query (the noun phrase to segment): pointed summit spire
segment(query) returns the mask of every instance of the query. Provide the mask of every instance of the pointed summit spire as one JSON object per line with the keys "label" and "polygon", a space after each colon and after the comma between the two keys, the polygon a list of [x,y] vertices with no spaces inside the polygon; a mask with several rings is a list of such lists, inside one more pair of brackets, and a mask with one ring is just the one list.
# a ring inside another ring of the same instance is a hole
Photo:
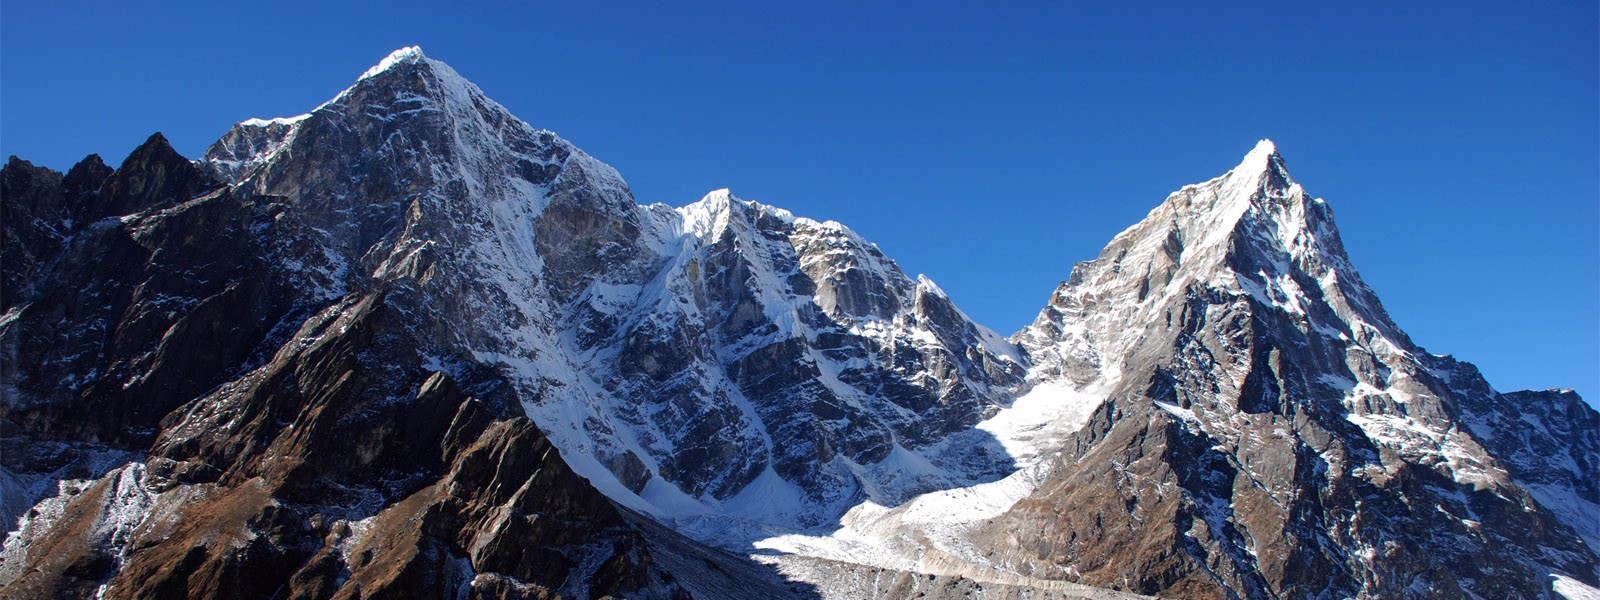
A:
{"label": "pointed summit spire", "polygon": [[426,56],[419,46],[408,46],[394,51],[362,74],[351,86],[324,105],[338,104],[363,90],[374,90],[378,96],[370,99],[390,104],[400,97],[389,97],[403,90],[407,95],[428,97],[440,106],[450,102],[473,104],[471,98],[476,97],[487,103],[492,103],[476,85],[467,80],[446,63]]}
{"label": "pointed summit spire", "polygon": [[[1277,147],[1271,140],[1262,139],[1246,154],[1241,162],[1222,176],[1178,189],[1140,222],[1120,233],[1095,260],[1079,264],[1032,326],[1019,333],[1017,340],[1033,352],[1044,373],[1084,383],[1103,367],[1093,357],[1125,354],[1139,338],[1126,336],[1114,327],[1087,334],[1076,332],[1086,307],[1108,302],[1144,308],[1147,318],[1166,309],[1154,299],[1185,296],[1194,284],[1232,292],[1259,291],[1263,297],[1286,298],[1297,295],[1285,291],[1274,296],[1261,292],[1284,281],[1307,282],[1303,287],[1317,287],[1317,278],[1331,270],[1339,270],[1339,280],[1356,280],[1325,204],[1308,196],[1289,176]],[[1292,267],[1315,270],[1313,276],[1296,278],[1286,270]],[[1095,337],[1092,354],[1082,354],[1080,345]]]}
{"label": "pointed summit spire", "polygon": [[1275,144],[1269,139],[1261,139],[1245,156],[1237,167],[1232,171],[1242,174],[1255,174],[1270,171],[1275,163],[1280,170],[1282,166],[1282,159]]}
{"label": "pointed summit spire", "polygon": [[1227,176],[1250,178],[1253,182],[1252,187],[1264,187],[1268,190],[1286,191],[1294,183],[1289,176],[1283,159],[1274,142],[1269,139],[1261,139],[1254,147]]}
{"label": "pointed summit spire", "polygon": [[[534,145],[557,143],[557,139],[522,122],[444,62],[427,57],[419,46],[408,46],[393,51],[359,76],[349,87],[305,114],[269,119],[254,118],[243,121],[209,149],[202,160],[222,180],[240,183],[276,158],[290,155],[280,151],[308,138],[326,135],[331,131],[368,132],[373,136],[342,139],[341,144],[356,140],[368,145],[346,149],[350,156],[370,156],[381,149],[394,150],[386,133],[381,137],[375,132],[405,130],[418,146],[409,150],[430,155],[446,154],[448,160],[470,157],[452,153],[468,146],[493,153],[502,127],[516,127],[519,136],[533,140],[549,137],[546,141],[529,141]],[[526,156],[507,159],[507,164],[523,178],[543,185],[555,176]],[[454,139],[462,136],[471,137],[471,142]],[[566,150],[551,153],[565,157]]]}
{"label": "pointed summit spire", "polygon": [[1270,139],[1263,139],[1258,141],[1256,145],[1246,156],[1245,162],[1249,162],[1254,158],[1259,157],[1263,160],[1278,155],[1278,151],[1274,142]]}

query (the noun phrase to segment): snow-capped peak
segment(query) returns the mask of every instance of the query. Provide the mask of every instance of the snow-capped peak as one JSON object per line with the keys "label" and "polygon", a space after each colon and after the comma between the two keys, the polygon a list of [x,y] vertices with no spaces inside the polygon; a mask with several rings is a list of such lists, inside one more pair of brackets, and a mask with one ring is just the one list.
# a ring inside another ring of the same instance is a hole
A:
{"label": "snow-capped peak", "polygon": [[1253,149],[1246,156],[1242,164],[1253,164],[1259,162],[1263,163],[1271,157],[1278,154],[1277,148],[1274,142],[1269,139],[1260,139]]}
{"label": "snow-capped peak", "polygon": [[426,57],[419,46],[409,46],[395,50],[380,62],[363,73],[360,79],[370,78],[383,72],[398,64],[407,63],[414,63],[426,59]]}
{"label": "snow-capped peak", "polygon": [[510,113],[487,98],[477,86],[464,78],[446,63],[427,58],[417,45],[396,50],[362,74],[352,87],[346,90],[330,102],[336,102],[367,81],[404,65],[426,66],[432,81],[438,87],[430,90],[410,90],[446,99],[477,96],[509,115]]}
{"label": "snow-capped peak", "polygon": [[[1164,318],[1169,299],[1185,296],[1194,284],[1258,292],[1261,297],[1301,297],[1291,289],[1275,296],[1262,290],[1275,287],[1279,279],[1315,281],[1331,268],[1349,272],[1333,279],[1352,282],[1358,279],[1348,265],[1326,206],[1312,203],[1301,187],[1292,181],[1273,141],[1263,139],[1232,169],[1217,178],[1178,189],[1138,223],[1117,235],[1096,260],[1078,265],[1034,324],[1014,338],[1032,352],[1037,366],[1034,377],[1042,382],[1062,378],[1081,384],[1119,366],[1101,362],[1127,353],[1141,338],[1127,332]],[[1109,303],[1129,307],[1118,319],[1088,318],[1088,308]],[[1317,272],[1309,277],[1291,278],[1295,265]],[[1300,302],[1279,302],[1302,310]],[[1356,302],[1376,306],[1376,300]]]}
{"label": "snow-capped peak", "polygon": [[1253,200],[1252,196],[1285,196],[1294,185],[1276,145],[1269,139],[1261,139],[1239,164],[1222,178],[1230,181],[1229,188],[1237,189],[1239,193],[1232,194],[1236,199]]}
{"label": "snow-capped peak", "polygon": [[676,211],[681,215],[683,232],[696,238],[704,238],[712,236],[719,226],[726,226],[731,205],[737,200],[727,188],[710,191],[700,200],[680,208]]}
{"label": "snow-capped peak", "polygon": [[[385,127],[405,134],[386,138],[375,150],[384,153],[396,152],[430,165],[454,164],[465,172],[460,174],[426,169],[430,176],[461,179],[466,191],[479,191],[478,184],[496,181],[501,172],[535,186],[550,186],[567,167],[581,167],[589,176],[607,180],[606,190],[624,192],[627,184],[610,167],[593,160],[551,132],[532,127],[486,95],[447,64],[426,57],[419,47],[411,46],[394,51],[363,73],[351,86],[305,114],[294,117],[243,121],[209,149],[201,162],[225,180],[240,183],[265,169],[310,130],[323,137],[337,132],[376,131]],[[608,202],[632,205],[631,197],[622,203],[619,194],[607,194]],[[316,143],[299,147],[301,152],[311,151]]]}
{"label": "snow-capped peak", "polygon": [[[360,81],[371,78],[388,70],[399,64],[414,63],[427,59],[420,46],[408,46],[396,50],[392,52],[378,63],[366,70],[356,81]],[[277,125],[293,125],[310,117],[312,113],[309,112],[289,117],[263,118],[252,118],[239,122],[238,125],[246,127],[267,127]],[[324,103],[319,109],[328,103]]]}
{"label": "snow-capped peak", "polygon": [[696,204],[704,204],[712,210],[726,210],[727,206],[738,200],[728,188],[721,188],[707,193]]}

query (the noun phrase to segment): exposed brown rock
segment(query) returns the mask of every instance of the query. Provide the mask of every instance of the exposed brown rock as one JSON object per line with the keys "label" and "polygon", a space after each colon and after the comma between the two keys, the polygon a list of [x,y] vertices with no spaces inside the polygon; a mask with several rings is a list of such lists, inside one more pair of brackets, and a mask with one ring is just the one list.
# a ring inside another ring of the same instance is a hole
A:
{"label": "exposed brown rock", "polygon": [[[104,582],[104,597],[450,597],[458,589],[483,587],[487,597],[550,597],[561,593],[682,595],[654,566],[641,538],[588,483],[571,472],[532,422],[516,412],[493,382],[477,382],[490,393],[482,399],[468,395],[444,372],[425,373],[382,294],[349,299],[308,320],[272,360],[172,414],[164,423],[144,477],[121,477],[132,465],[111,473],[68,501],[61,517],[26,543],[25,554],[10,553],[6,572],[27,574],[3,584],[8,597],[89,596]],[[123,506],[111,491],[117,483],[131,484],[152,497],[148,505]],[[105,513],[135,512],[126,532],[97,534]],[[415,389],[412,397],[395,397],[394,390]],[[364,519],[356,532],[350,521]]]}

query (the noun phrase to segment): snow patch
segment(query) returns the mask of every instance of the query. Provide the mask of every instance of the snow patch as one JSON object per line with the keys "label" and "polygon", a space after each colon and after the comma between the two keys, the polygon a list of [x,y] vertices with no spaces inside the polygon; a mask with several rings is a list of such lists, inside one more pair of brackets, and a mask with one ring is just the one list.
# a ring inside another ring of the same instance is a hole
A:
{"label": "snow patch", "polygon": [[1155,405],[1164,411],[1177,417],[1187,423],[1200,425],[1201,421],[1191,409],[1184,408],[1165,402],[1159,401],[1155,401]]}
{"label": "snow patch", "polygon": [[311,117],[313,113],[306,113],[300,115],[288,117],[280,117],[268,119],[254,118],[247,119],[239,123],[240,126],[251,127],[265,127],[275,125],[287,126],[296,124]]}
{"label": "snow patch", "polygon": [[1600,590],[1581,581],[1565,575],[1554,573],[1550,575],[1552,579],[1552,592],[1567,600],[1600,600]]}
{"label": "snow patch", "polygon": [[1012,405],[977,425],[977,429],[991,433],[1019,465],[1030,465],[1040,460],[1042,454],[1058,447],[1061,439],[1083,427],[1102,401],[1104,390],[1099,386],[1086,390],[1079,389],[1069,384],[1057,382],[1038,385],[1014,401]]}
{"label": "snow patch", "polygon": [[[840,520],[840,528],[823,536],[798,533],[778,535],[756,541],[753,546],[760,550],[868,565],[889,569],[928,572],[949,570],[939,562],[948,556],[975,565],[989,565],[986,556],[966,542],[966,533],[985,520],[999,515],[1033,492],[1046,476],[1049,452],[1060,447],[1062,439],[1082,428],[1103,400],[1107,384],[1081,389],[1062,383],[1040,384],[988,419],[978,424],[975,429],[993,435],[1011,456],[1018,468],[999,480],[968,486],[953,487],[919,495],[894,508],[867,500],[848,510]],[[937,468],[919,462],[907,468],[925,471]],[[909,458],[904,456],[884,461],[904,464]]]}

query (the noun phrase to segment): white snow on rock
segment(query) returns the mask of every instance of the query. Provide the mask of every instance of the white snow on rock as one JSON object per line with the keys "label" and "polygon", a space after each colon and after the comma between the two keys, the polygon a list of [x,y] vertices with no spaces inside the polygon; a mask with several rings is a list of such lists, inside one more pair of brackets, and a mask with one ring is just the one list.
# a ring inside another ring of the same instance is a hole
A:
{"label": "white snow on rock", "polygon": [[384,72],[396,65],[407,62],[415,62],[426,58],[419,46],[409,46],[394,51],[375,65],[363,73],[359,79],[366,79]]}
{"label": "white snow on rock", "polygon": [[[996,438],[1015,462],[1015,471],[995,481],[925,493],[896,506],[884,506],[870,500],[853,507],[841,517],[838,529],[824,534],[791,533],[754,541],[753,546],[758,550],[788,555],[862,564],[886,569],[943,575],[975,577],[992,568],[982,551],[969,544],[965,535],[982,521],[999,515],[1036,490],[1049,469],[1048,459],[1055,455],[1063,439],[1082,428],[1105,397],[1106,381],[1081,390],[1063,382],[1039,384],[974,428]],[[789,563],[781,556],[767,559],[782,565]]]}
{"label": "white snow on rock", "polygon": [[256,127],[267,127],[273,125],[292,125],[310,117],[311,113],[307,113],[290,117],[280,117],[268,119],[254,118],[248,119],[239,123],[241,126]]}
{"label": "white snow on rock", "polygon": [[[30,553],[51,551],[51,546],[39,544],[39,538],[55,534],[56,525],[70,506],[87,503],[95,517],[83,539],[88,544],[105,549],[119,560],[127,551],[136,531],[150,515],[158,495],[144,485],[145,467],[143,463],[133,462],[112,470],[98,480],[59,480],[56,494],[37,503],[20,521],[17,528],[9,533],[0,547],[0,581],[14,581],[21,575],[14,570],[38,561],[28,559]],[[92,497],[84,494],[97,493]]]}
{"label": "white snow on rock", "polygon": [[1581,581],[1562,574],[1551,574],[1552,580],[1552,592],[1567,600],[1600,600],[1600,590]]}

